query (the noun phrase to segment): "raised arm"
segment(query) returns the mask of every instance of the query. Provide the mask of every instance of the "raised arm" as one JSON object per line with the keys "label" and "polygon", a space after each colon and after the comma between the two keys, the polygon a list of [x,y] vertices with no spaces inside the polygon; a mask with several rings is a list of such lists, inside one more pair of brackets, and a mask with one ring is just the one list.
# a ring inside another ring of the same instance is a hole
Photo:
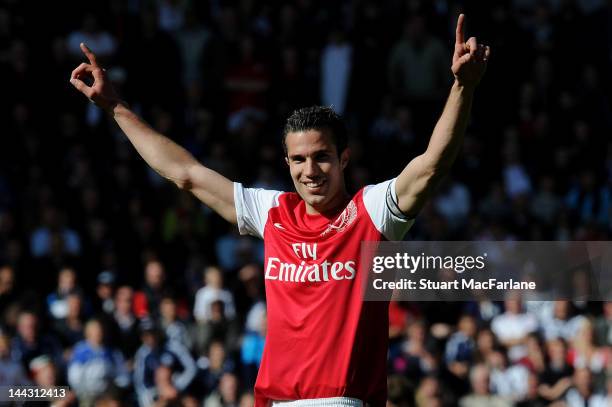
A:
{"label": "raised arm", "polygon": [[[81,44],[81,48],[90,63],[81,63],[72,73],[70,82],[74,87],[86,96],[94,103],[112,116],[145,161],[160,175],[176,184],[179,188],[191,191],[194,195],[228,221],[233,223],[237,223],[233,193],[233,183],[225,177],[214,171],[205,167],[200,163],[186,150],[168,138],[153,129],[128,108],[127,104],[121,101],[106,76],[105,71],[98,64],[95,56],[85,44]],[[82,80],[86,78],[93,78],[93,83],[90,87]]]}
{"label": "raised arm", "polygon": [[456,36],[451,70],[455,79],[442,114],[435,127],[428,146],[424,153],[414,158],[405,168],[397,178],[396,189],[400,209],[409,217],[415,217],[433,191],[438,182],[450,169],[461,147],[470,113],[474,91],[485,71],[490,53],[489,47],[477,43],[476,38],[472,36],[466,43],[464,39],[463,28],[465,16],[461,14],[458,19],[456,30]]}

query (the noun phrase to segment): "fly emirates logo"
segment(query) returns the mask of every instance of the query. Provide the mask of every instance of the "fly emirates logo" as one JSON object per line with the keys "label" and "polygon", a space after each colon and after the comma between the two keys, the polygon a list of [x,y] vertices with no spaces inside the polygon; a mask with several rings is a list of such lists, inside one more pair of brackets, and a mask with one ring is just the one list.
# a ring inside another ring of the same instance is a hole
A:
{"label": "fly emirates logo", "polygon": [[297,262],[290,263],[282,261],[276,257],[269,257],[266,266],[265,279],[282,281],[287,282],[325,282],[333,280],[349,280],[355,278],[356,270],[356,261],[352,260],[344,262],[331,262],[326,259],[322,261],[317,261],[317,243],[310,244],[306,243],[292,243],[291,247],[297,259]]}

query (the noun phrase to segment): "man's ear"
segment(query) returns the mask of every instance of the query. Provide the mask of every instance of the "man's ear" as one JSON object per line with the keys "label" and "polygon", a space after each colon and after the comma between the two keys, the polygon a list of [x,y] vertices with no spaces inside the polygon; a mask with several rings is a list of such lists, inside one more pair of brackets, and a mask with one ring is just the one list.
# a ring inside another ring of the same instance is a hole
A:
{"label": "man's ear", "polygon": [[341,168],[344,170],[348,164],[350,159],[350,150],[347,146],[341,154],[340,159]]}
{"label": "man's ear", "polygon": [[285,156],[285,161],[287,165],[288,167],[289,165],[289,160],[287,156]]}

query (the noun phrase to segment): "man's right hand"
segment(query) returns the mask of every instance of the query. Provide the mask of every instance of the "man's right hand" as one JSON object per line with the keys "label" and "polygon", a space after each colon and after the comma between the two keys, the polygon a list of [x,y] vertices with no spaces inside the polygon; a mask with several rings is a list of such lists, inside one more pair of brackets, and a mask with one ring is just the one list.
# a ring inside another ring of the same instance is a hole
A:
{"label": "man's right hand", "polygon": [[[81,63],[76,69],[72,71],[70,82],[73,86],[87,97],[90,101],[106,111],[110,113],[115,106],[121,101],[107,76],[105,70],[98,65],[95,55],[84,43],[80,44],[81,49],[89,61],[89,63]],[[88,86],[84,81],[86,79],[93,80],[92,86]]]}
{"label": "man's right hand", "polygon": [[202,165],[186,150],[170,139],[154,130],[127,107],[121,100],[114,89],[104,70],[98,63],[95,56],[83,42],[80,47],[89,61],[78,66],[71,74],[70,83],[94,103],[109,113],[150,167],[162,176],[175,184],[180,188],[191,192],[199,199],[229,222],[236,224],[237,218],[234,200],[234,184],[222,175]]}

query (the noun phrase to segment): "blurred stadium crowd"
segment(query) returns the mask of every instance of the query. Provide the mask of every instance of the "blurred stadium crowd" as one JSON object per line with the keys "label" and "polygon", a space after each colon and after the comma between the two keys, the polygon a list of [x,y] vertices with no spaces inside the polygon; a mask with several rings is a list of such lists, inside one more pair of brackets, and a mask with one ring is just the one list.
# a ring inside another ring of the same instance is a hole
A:
{"label": "blurred stadium crowd", "polygon": [[[331,105],[347,118],[353,158],[346,176],[352,190],[396,175],[411,158],[423,151],[452,81],[449,67],[457,12],[467,14],[467,34],[492,47],[493,56],[478,92],[464,149],[447,180],[421,214],[407,238],[425,240],[608,240],[612,235],[612,163],[611,122],[612,2],[604,0],[532,0],[482,1],[423,0],[267,1],[112,0],[103,2],[47,2],[0,0],[0,284],[0,384],[70,384],[72,398],[54,405],[248,406],[253,403],[252,390],[266,335],[261,242],[240,235],[209,210],[148,169],[116,127],[69,86],[69,74],[83,59],[77,44],[83,41],[98,55],[125,100],[158,130],[180,143],[207,166],[250,186],[291,190],[279,142],[284,120],[294,108],[315,104]],[[612,406],[612,303],[582,302],[392,303],[390,306],[389,406]]]}

